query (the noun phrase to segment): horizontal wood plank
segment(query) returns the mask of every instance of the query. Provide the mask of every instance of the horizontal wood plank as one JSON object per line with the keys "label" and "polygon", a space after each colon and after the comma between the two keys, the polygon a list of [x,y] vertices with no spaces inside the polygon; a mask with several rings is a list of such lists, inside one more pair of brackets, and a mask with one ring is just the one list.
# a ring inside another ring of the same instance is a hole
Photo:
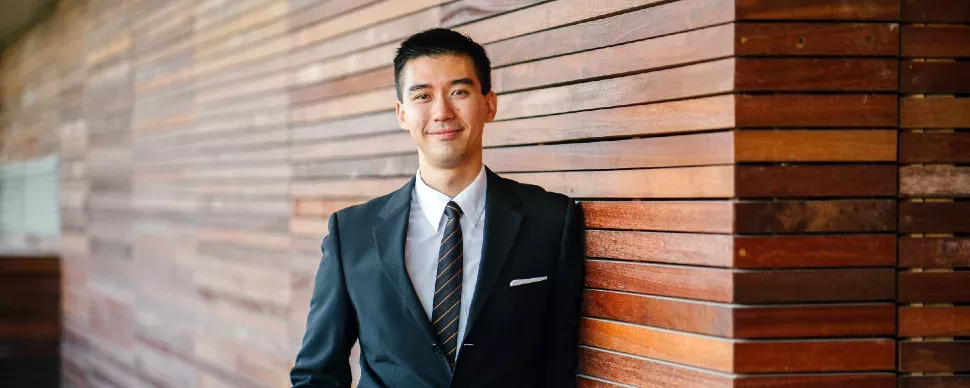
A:
{"label": "horizontal wood plank", "polygon": [[970,272],[961,271],[959,272],[899,272],[898,277],[898,301],[902,303],[970,303],[970,287],[965,286],[970,283]]}
{"label": "horizontal wood plank", "polygon": [[970,98],[900,98],[900,128],[943,128],[970,127]]}
{"label": "horizontal wood plank", "polygon": [[739,55],[776,56],[784,55],[801,56],[841,55],[850,56],[896,56],[899,51],[899,29],[897,24],[883,23],[745,23],[736,23],[735,51]]}
{"label": "horizontal wood plank", "polygon": [[948,306],[942,307],[929,306],[925,307],[899,307],[899,336],[906,337],[965,337],[970,336],[970,306]]}
{"label": "horizontal wood plank", "polygon": [[706,266],[731,267],[732,237],[724,235],[675,233],[587,230],[586,235],[586,257],[678,264]]}
{"label": "horizontal wood plank", "polygon": [[742,271],[734,273],[734,303],[752,304],[776,303],[892,301],[895,293],[895,270],[891,268],[869,268],[863,269],[788,270],[784,271]]}
{"label": "horizontal wood plank", "polygon": [[896,262],[896,237],[891,235],[870,235],[848,236],[832,235],[830,236],[781,236],[759,237],[735,237],[734,244],[735,257],[734,264],[736,268],[814,268],[851,267],[885,267],[894,266]]}
{"label": "horizontal wood plank", "polygon": [[540,185],[547,190],[562,193],[575,198],[727,198],[733,196],[733,169],[728,166],[713,166],[709,167],[691,167],[636,170],[521,173],[507,174],[508,178],[524,183]]}
{"label": "horizontal wood plank", "polygon": [[902,376],[900,379],[900,388],[963,388],[970,387],[970,376]]}
{"label": "horizontal wood plank", "polygon": [[942,342],[914,342],[904,341],[899,343],[899,357],[900,371],[905,372],[961,372],[970,371],[970,341]]}
{"label": "horizontal wood plank", "polygon": [[792,127],[796,128],[815,127],[895,127],[897,119],[897,97],[893,95],[739,95],[737,99],[737,126],[742,127]]}
{"label": "horizontal wood plank", "polygon": [[900,68],[900,93],[943,93],[952,94],[970,91],[970,62],[932,62],[902,61]]}
{"label": "horizontal wood plank", "polygon": [[860,0],[847,2],[834,0],[737,0],[737,19],[742,20],[844,20],[898,20],[900,11],[899,0]]}
{"label": "horizontal wood plank", "polygon": [[904,166],[899,169],[900,191],[901,196],[924,197],[970,197],[970,167],[949,167],[945,166],[911,167]]}
{"label": "horizontal wood plank", "polygon": [[963,132],[922,133],[902,132],[899,135],[899,154],[900,162],[905,163],[970,163],[970,133]]}
{"label": "horizontal wood plank", "polygon": [[873,340],[842,340],[743,342],[735,344],[735,373],[805,372],[893,371],[895,364],[895,341],[891,339],[875,339]]}
{"label": "horizontal wood plank", "polygon": [[823,305],[751,307],[734,308],[733,325],[734,330],[732,338],[754,338],[819,337],[859,337],[894,336],[896,331],[896,308],[894,304],[886,303],[885,304],[851,305]]}
{"label": "horizontal wood plank", "polygon": [[[650,388],[689,388],[699,386],[711,388],[730,388],[734,386],[730,377],[696,368],[683,367],[677,364],[656,361],[649,358],[640,357],[604,350],[581,346],[579,350],[579,362],[578,369],[579,373],[625,384],[624,388],[632,386]],[[598,381],[594,384],[584,378],[581,388],[611,388],[619,386]]]}
{"label": "horizontal wood plank", "polygon": [[735,132],[735,157],[738,162],[823,162],[896,161],[897,137],[897,130],[740,130]]}
{"label": "horizontal wood plank", "polygon": [[970,23],[970,3],[963,0],[902,0],[902,16],[901,20],[906,22],[927,23]]}
{"label": "horizontal wood plank", "polygon": [[729,233],[733,232],[733,207],[730,202],[721,201],[583,201],[586,228],[627,229],[684,232]]}
{"label": "horizontal wood plank", "polygon": [[590,318],[583,318],[580,327],[580,344],[675,363],[730,373],[733,367],[732,362],[733,345],[731,341],[714,337],[695,335],[673,331],[656,329],[651,327],[621,323]]}
{"label": "horizontal wood plank", "polygon": [[742,202],[735,205],[736,233],[805,233],[828,232],[886,232],[895,230],[896,218],[896,205],[894,200],[836,200],[832,201],[797,201],[775,202]]}
{"label": "horizontal wood plank", "polygon": [[691,267],[593,260],[586,260],[586,286],[592,288],[649,294],[654,295],[721,302],[732,302],[732,274],[730,270],[696,267]]}
{"label": "horizontal wood plank", "polygon": [[901,28],[901,54],[905,57],[970,57],[970,26],[962,25],[950,25],[916,26],[908,25]]}
{"label": "horizontal wood plank", "polygon": [[769,91],[778,92],[863,91],[893,91],[897,90],[898,74],[898,61],[894,59],[849,59],[833,58],[791,59],[739,58],[736,62],[736,90],[746,92]]}
{"label": "horizontal wood plank", "polygon": [[847,197],[892,196],[896,194],[897,167],[887,165],[847,166],[813,166],[797,165],[795,166],[738,166],[736,172],[736,195],[740,198],[766,197]]}
{"label": "horizontal wood plank", "polygon": [[740,376],[735,382],[734,388],[772,388],[777,387],[800,388],[813,388],[817,387],[836,388],[878,388],[897,387],[897,376],[893,373],[864,373],[856,374],[840,373],[832,375],[787,375],[765,376],[754,375]]}
{"label": "horizontal wood plank", "polygon": [[899,231],[905,233],[970,233],[970,202],[922,203],[907,202],[899,202]]}
{"label": "horizontal wood plank", "polygon": [[588,290],[584,293],[583,316],[612,320],[681,331],[724,337],[734,337],[734,315],[738,312],[728,305],[642,295],[612,291]]}
{"label": "horizontal wood plank", "polygon": [[899,240],[899,266],[903,268],[923,267],[935,268],[970,267],[970,239],[964,237],[942,238],[901,238]]}

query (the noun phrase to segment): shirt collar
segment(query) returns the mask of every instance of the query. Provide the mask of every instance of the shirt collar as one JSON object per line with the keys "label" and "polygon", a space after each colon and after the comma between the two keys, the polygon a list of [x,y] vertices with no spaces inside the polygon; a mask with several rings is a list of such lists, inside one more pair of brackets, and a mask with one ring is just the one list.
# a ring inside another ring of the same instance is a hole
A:
{"label": "shirt collar", "polygon": [[421,209],[433,228],[438,229],[446,205],[450,201],[456,202],[463,211],[463,221],[472,227],[476,227],[484,210],[486,189],[487,183],[485,166],[483,165],[475,180],[459,193],[456,197],[452,198],[430,187],[422,180],[420,170],[418,169],[413,193]]}

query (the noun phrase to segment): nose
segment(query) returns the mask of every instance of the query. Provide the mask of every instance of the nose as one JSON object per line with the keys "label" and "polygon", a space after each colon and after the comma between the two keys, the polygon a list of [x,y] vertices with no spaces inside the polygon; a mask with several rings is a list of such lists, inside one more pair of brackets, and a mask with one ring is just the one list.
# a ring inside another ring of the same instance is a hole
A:
{"label": "nose", "polygon": [[448,98],[437,98],[433,104],[432,110],[432,114],[431,119],[436,122],[445,122],[453,120],[455,116],[451,102]]}

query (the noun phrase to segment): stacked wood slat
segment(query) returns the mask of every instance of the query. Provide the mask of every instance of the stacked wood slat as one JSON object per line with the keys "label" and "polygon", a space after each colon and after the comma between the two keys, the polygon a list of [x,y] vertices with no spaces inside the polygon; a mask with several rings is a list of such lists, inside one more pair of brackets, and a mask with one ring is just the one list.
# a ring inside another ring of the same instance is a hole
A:
{"label": "stacked wood slat", "polygon": [[915,1],[905,0],[902,8],[900,96],[899,171],[899,258],[898,262],[899,368],[906,388],[970,386],[970,362],[970,318],[970,238],[970,184],[970,86],[970,61],[970,3],[959,1]]}

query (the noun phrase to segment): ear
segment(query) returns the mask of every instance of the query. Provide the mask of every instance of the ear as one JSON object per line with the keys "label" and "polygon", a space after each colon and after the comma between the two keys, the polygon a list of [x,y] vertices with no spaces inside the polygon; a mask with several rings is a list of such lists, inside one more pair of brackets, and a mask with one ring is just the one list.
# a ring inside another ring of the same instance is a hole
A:
{"label": "ear", "polygon": [[396,101],[395,108],[400,127],[406,131],[408,130],[406,123],[407,123],[407,119],[405,110],[401,101]]}
{"label": "ear", "polygon": [[486,118],[486,122],[492,122],[496,116],[497,110],[497,96],[493,89],[485,97],[488,110]]}

